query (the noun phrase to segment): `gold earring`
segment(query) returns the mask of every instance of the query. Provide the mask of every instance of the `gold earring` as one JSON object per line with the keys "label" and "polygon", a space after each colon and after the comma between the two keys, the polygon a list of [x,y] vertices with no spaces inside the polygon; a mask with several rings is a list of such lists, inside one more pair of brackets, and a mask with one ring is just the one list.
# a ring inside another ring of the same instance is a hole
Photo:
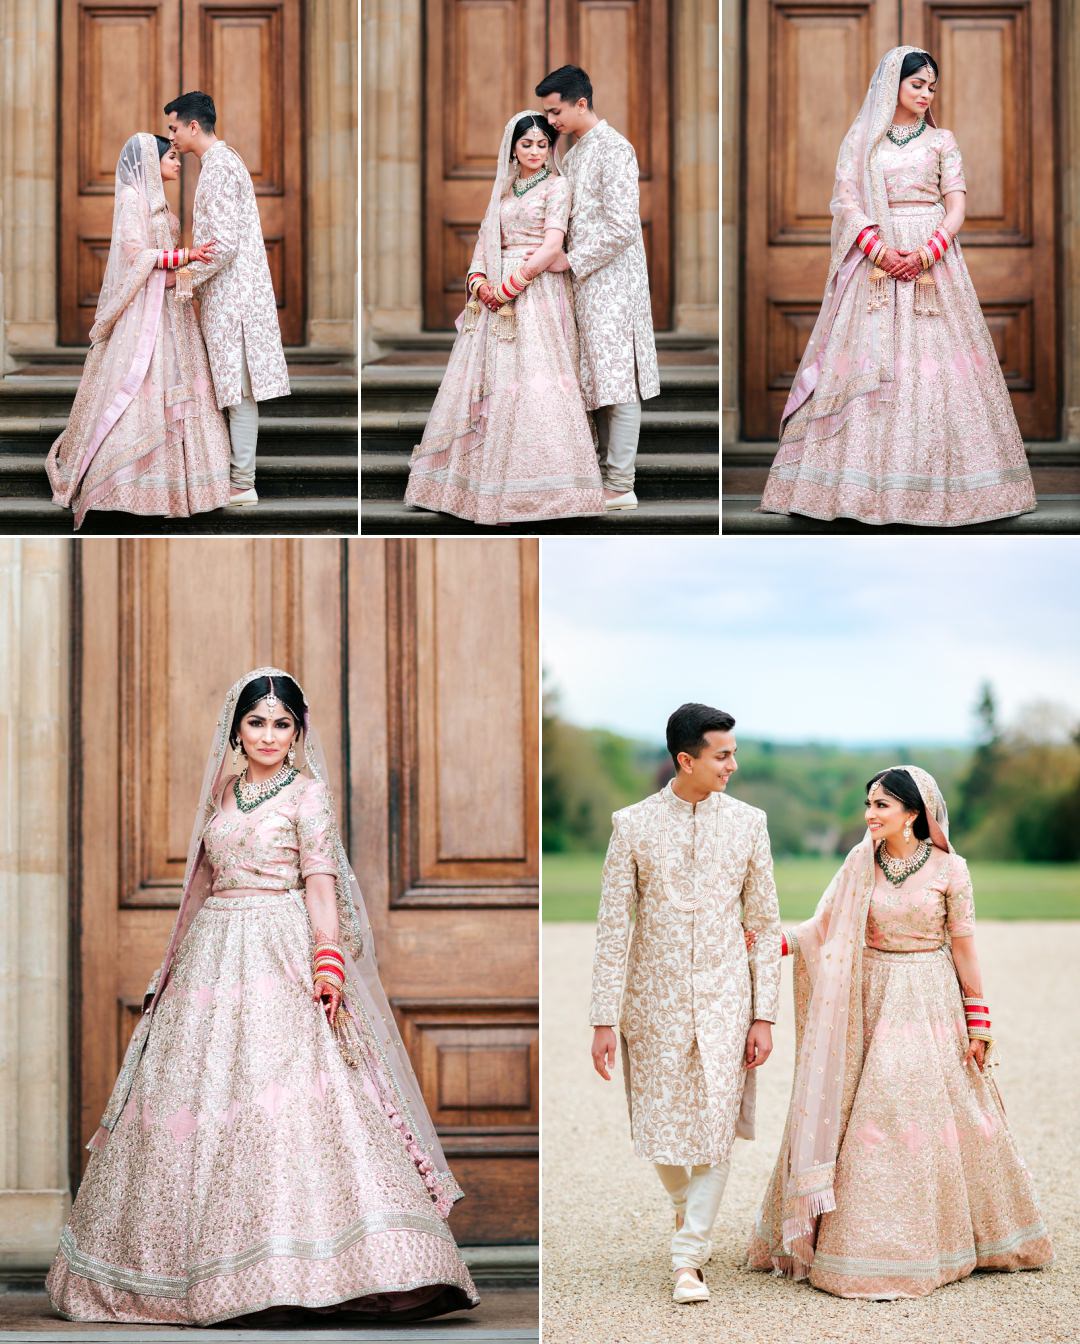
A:
{"label": "gold earring", "polygon": [[232,769],[238,770],[240,766],[240,761],[243,751],[242,745],[238,742],[233,747]]}
{"label": "gold earring", "polygon": [[905,823],[903,831],[903,837],[906,842],[911,840],[912,836],[912,826],[910,821]]}
{"label": "gold earring", "polygon": [[289,748],[287,754],[288,763],[290,767],[294,766],[296,753],[295,750],[295,743],[289,745]]}

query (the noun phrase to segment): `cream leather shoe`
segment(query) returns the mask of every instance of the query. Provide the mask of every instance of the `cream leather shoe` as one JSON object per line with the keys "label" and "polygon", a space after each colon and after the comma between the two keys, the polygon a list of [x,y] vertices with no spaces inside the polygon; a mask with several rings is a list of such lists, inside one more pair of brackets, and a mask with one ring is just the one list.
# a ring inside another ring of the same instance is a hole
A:
{"label": "cream leather shoe", "polygon": [[605,500],[605,507],[606,511],[632,510],[638,508],[638,501],[635,492],[631,490]]}
{"label": "cream leather shoe", "polygon": [[710,1296],[708,1288],[701,1276],[699,1271],[687,1268],[679,1271],[674,1287],[672,1296],[674,1303],[679,1304],[708,1301]]}
{"label": "cream leather shoe", "polygon": [[228,507],[234,507],[253,506],[258,504],[259,498],[255,489],[252,487],[231,496]]}

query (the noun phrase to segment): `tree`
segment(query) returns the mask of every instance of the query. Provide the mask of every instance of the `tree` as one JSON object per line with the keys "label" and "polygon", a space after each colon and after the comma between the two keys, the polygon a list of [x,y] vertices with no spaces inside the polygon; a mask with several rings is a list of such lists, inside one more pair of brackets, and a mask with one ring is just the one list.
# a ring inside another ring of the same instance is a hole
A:
{"label": "tree", "polygon": [[976,743],[967,775],[961,780],[955,818],[955,829],[960,832],[969,832],[977,826],[991,803],[1002,762],[1003,754],[997,720],[997,708],[992,685],[984,681],[975,710],[976,728]]}

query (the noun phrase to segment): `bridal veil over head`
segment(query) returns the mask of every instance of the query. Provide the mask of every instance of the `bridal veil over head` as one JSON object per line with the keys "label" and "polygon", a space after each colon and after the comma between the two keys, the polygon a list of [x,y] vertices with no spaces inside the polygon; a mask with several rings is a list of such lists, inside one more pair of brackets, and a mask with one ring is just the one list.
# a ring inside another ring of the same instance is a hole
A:
{"label": "bridal veil over head", "polygon": [[[365,1058],[361,1065],[393,1125],[400,1129],[439,1212],[445,1216],[462,1193],[449,1170],[378,975],[370,925],[359,886],[344,849],[335,818],[333,825],[333,844],[336,860],[335,884],[340,943],[346,955],[346,982],[343,1002],[355,1021]],[[219,715],[203,779],[188,854],[180,907],[159,974],[152,983],[153,998],[135,1030],[106,1112],[89,1147],[102,1147],[117,1122],[128,1097],[152,1023],[154,1008],[167,984],[174,957],[193,920],[212,890],[212,872],[202,839],[215,812],[222,786],[229,774],[229,736],[237,704],[245,687],[256,678],[291,675],[274,666],[251,670],[230,688]],[[329,786],[329,775],[325,755],[305,697],[301,760],[305,774]]]}
{"label": "bridal veil over head", "polygon": [[[862,1055],[862,948],[867,912],[875,878],[875,852],[869,830],[831,881],[812,919],[799,926],[793,938],[809,978],[811,994],[804,1022],[799,1023],[796,1070],[786,1135],[786,1176],[783,1187],[782,1267],[796,1277],[804,1277],[812,1261],[816,1218],[835,1209],[834,1181],[839,1139],[857,1087]],[[919,766],[905,765],[889,767],[908,771],[917,786],[926,811],[932,844],[950,853],[948,814],[942,794],[934,778]]]}
{"label": "bridal veil over head", "polygon": [[[885,177],[877,155],[895,115],[902,64],[907,55],[922,49],[903,45],[886,52],[871,78],[863,104],[844,138],[839,152],[832,198],[831,255],[824,300],[783,411],[784,424],[813,395],[805,439],[822,439],[839,430],[853,401],[864,396],[888,401],[893,380],[892,305],[871,313],[868,309],[869,265],[854,241],[868,222],[876,225],[884,242],[894,243]],[[850,358],[838,364],[823,359],[828,342],[835,334]],[[796,461],[802,456],[804,437],[781,447],[777,461]],[[851,284],[856,286],[854,301],[841,310],[841,301]],[[926,118],[929,126],[937,126],[929,110]],[[843,322],[842,330],[833,331],[836,323]]]}

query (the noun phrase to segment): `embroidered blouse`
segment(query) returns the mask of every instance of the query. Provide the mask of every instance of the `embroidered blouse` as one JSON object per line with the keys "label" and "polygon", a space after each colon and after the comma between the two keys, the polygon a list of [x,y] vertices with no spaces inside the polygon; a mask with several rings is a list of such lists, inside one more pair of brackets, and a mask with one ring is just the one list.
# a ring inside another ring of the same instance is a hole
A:
{"label": "embroidered blouse", "polygon": [[946,853],[935,848],[926,864],[897,886],[891,886],[878,865],[866,924],[865,945],[882,951],[903,952],[935,950],[944,944],[946,929],[953,938],[974,934],[975,922],[972,885],[966,862],[960,855]]}
{"label": "embroidered blouse", "polygon": [[879,147],[879,162],[883,170],[889,203],[915,203],[938,204],[948,192],[967,191],[960,152],[953,133],[948,130],[927,127],[921,134],[903,146],[896,146],[886,138]]}
{"label": "embroidered blouse", "polygon": [[518,198],[512,191],[503,200],[500,207],[500,223],[503,248],[538,247],[543,243],[546,229],[559,229],[565,232],[567,228],[571,202],[571,186],[565,177],[553,175]]}
{"label": "embroidered blouse", "polygon": [[[204,833],[204,844],[213,869],[213,892],[218,893],[233,890],[266,890],[281,891],[299,888],[308,877],[316,873],[337,874],[333,848],[333,818],[329,794],[324,784],[301,775],[288,787],[247,814],[236,809],[233,794],[234,776],[226,780],[217,808]],[[228,810],[220,804],[228,797]]]}

